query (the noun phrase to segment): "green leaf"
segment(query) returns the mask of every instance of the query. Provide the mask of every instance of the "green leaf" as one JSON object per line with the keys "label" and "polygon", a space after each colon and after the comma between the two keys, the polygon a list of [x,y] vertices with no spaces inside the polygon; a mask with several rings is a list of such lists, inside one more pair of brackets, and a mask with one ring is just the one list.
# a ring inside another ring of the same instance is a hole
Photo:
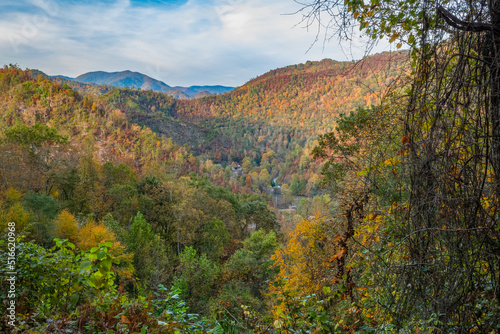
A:
{"label": "green leaf", "polygon": [[365,168],[357,173],[358,176],[366,176],[368,174],[369,168],[367,168],[369,167]]}
{"label": "green leaf", "polygon": [[324,294],[328,294],[331,293],[331,288],[327,286],[324,286],[323,288],[323,292]]}
{"label": "green leaf", "polygon": [[74,292],[71,296],[70,299],[70,303],[74,305],[76,305],[78,303],[79,297],[79,293]]}
{"label": "green leaf", "polygon": [[415,42],[415,38],[413,34],[410,34],[409,39],[408,37],[408,42],[409,44],[413,44]]}
{"label": "green leaf", "polygon": [[80,275],[77,275],[73,277],[72,280],[72,285],[74,285],[80,283],[83,279],[84,278]]}
{"label": "green leaf", "polygon": [[87,269],[92,265],[92,262],[88,260],[86,261],[82,261],[80,264],[80,269],[86,270]]}
{"label": "green leaf", "polygon": [[107,257],[107,253],[105,251],[101,250],[97,253],[97,257],[100,261],[101,260]]}
{"label": "green leaf", "polygon": [[103,277],[103,275],[102,273],[98,271],[91,275],[89,279],[91,283],[93,283],[96,288],[99,280]]}
{"label": "green leaf", "polygon": [[57,238],[54,239],[54,240],[56,243],[56,247],[61,247],[61,246],[65,241],[66,240],[61,240]]}
{"label": "green leaf", "polygon": [[105,269],[104,272],[108,272],[110,270],[112,262],[111,259],[107,259],[101,262],[101,267]]}

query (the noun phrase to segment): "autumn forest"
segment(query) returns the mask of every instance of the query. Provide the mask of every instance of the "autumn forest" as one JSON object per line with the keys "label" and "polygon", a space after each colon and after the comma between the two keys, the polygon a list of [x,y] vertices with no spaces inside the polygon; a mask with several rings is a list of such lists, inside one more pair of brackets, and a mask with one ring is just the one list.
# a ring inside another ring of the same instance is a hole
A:
{"label": "autumn forest", "polygon": [[360,30],[373,41],[388,38],[395,51],[369,55],[358,61],[343,62],[326,59],[274,69],[229,92],[184,99],[161,92],[78,82],[9,64],[0,69],[0,260],[2,267],[0,326],[1,333],[496,333],[500,331],[500,51],[500,1],[388,1],[309,1],[304,1],[304,19],[311,24],[327,13],[343,37]]}

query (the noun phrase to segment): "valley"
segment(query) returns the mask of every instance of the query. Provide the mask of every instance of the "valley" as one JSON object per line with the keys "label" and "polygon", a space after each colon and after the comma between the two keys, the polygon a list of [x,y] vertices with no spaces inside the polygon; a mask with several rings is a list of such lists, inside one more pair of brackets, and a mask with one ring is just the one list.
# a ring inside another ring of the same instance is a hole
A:
{"label": "valley", "polygon": [[[145,290],[157,292],[160,286],[183,286],[190,310],[204,316],[232,308],[231,312],[241,313],[240,304],[250,305],[258,312],[268,312],[266,280],[271,278],[263,265],[281,244],[286,243],[303,221],[322,221],[334,213],[339,204],[329,188],[319,187],[324,161],[312,155],[321,135],[334,130],[338,116],[379,102],[381,91],[388,89],[407,63],[407,54],[401,52],[371,56],[357,64],[326,60],[291,66],[269,72],[229,92],[192,99],[177,99],[171,93],[173,88],[163,85],[160,92],[154,91],[157,82],[149,80],[149,87],[125,76],[145,78],[137,73],[123,72],[120,86],[110,79],[101,86],[91,82],[106,75],[101,72],[72,80],[62,76],[51,77],[39,71],[5,66],[0,72],[0,125],[1,133],[2,225],[15,220],[18,233],[31,242],[22,247],[41,247],[49,252],[37,261],[52,270],[72,270],[73,266],[83,266],[75,259],[68,258],[69,263],[43,262],[74,247],[85,254],[99,248],[114,259],[113,270],[105,273],[96,268],[89,269],[89,275],[104,275],[100,284],[118,284],[131,293]],[[64,307],[91,306],[89,298],[105,288],[94,281],[85,281],[84,291],[73,286],[69,292],[73,301]],[[19,279],[37,296],[31,301],[21,294],[18,300],[21,307],[31,309],[46,296],[27,275]],[[52,309],[55,313],[65,301],[54,294]],[[206,270],[202,284],[190,270]],[[35,269],[30,272],[38,280],[46,274]],[[19,266],[32,266],[30,259],[19,261]],[[257,267],[253,270],[243,269],[250,264]]]}

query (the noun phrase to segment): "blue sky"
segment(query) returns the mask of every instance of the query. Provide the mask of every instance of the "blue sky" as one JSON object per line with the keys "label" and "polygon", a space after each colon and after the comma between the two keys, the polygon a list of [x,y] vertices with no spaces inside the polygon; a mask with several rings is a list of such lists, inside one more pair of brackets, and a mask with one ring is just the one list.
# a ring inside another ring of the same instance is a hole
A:
{"label": "blue sky", "polygon": [[[22,68],[36,68],[52,75],[76,76],[91,71],[113,71],[130,70],[147,74],[172,86],[183,85],[221,84],[231,86],[240,86],[249,80],[275,68],[327,58],[339,60],[359,59],[364,53],[363,43],[345,44],[343,50],[334,39],[324,46],[320,41],[308,50],[315,37],[315,31],[308,31],[299,24],[301,17],[297,15],[288,15],[300,8],[293,0],[96,0],[87,1],[69,0],[1,0],[0,5],[0,65],[16,63]],[[390,50],[385,44],[377,47],[376,51]]]}

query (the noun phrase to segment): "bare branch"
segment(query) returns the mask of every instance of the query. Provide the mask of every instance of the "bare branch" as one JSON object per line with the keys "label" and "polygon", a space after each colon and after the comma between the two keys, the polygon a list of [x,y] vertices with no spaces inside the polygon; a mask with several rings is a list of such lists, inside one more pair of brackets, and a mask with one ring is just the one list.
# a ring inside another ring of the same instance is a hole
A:
{"label": "bare branch", "polygon": [[500,26],[495,25],[487,23],[477,22],[467,22],[460,19],[453,14],[449,11],[440,5],[436,8],[438,13],[450,26],[463,31],[476,32],[489,31],[493,31],[500,34]]}

